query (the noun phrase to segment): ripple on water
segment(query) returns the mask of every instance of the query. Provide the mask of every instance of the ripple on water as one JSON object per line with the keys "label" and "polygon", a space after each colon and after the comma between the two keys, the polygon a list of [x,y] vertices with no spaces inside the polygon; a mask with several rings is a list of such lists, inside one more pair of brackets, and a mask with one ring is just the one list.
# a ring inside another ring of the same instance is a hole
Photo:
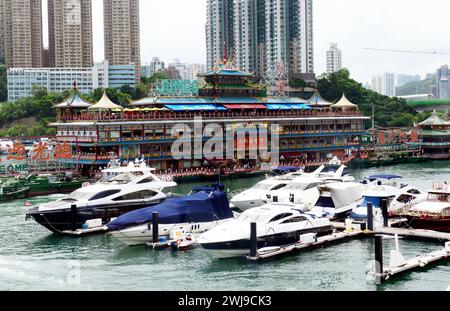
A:
{"label": "ripple on water", "polygon": [[[380,286],[367,279],[366,273],[373,264],[374,245],[369,239],[355,240],[347,243],[300,253],[264,263],[250,263],[243,259],[213,260],[205,250],[197,249],[189,252],[173,253],[169,251],[153,251],[146,247],[126,247],[108,235],[94,236],[81,239],[55,236],[32,221],[26,222],[24,200],[0,205],[0,290],[153,290],[212,290],[216,291],[233,290],[413,290],[446,290],[450,284],[450,263],[429,267],[426,273],[416,272],[406,274]],[[393,167],[354,171],[353,175],[358,179],[374,173],[388,172],[404,176],[406,182],[424,189],[428,189],[433,181],[450,180],[450,162],[433,162],[416,165],[404,165]],[[443,247],[440,243],[427,243],[401,240],[401,250],[407,258]],[[225,181],[226,187],[232,191],[250,186],[262,178]],[[55,200],[57,196],[28,199],[33,205]],[[386,263],[390,249],[394,248],[394,240],[385,240]],[[194,185],[186,184],[179,187],[176,192],[187,193]]]}

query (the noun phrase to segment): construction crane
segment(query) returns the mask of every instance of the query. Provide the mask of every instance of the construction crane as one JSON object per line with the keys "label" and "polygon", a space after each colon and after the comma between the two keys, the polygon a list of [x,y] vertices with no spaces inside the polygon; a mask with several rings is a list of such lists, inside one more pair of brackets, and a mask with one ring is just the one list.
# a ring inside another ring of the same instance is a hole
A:
{"label": "construction crane", "polygon": [[423,54],[442,55],[450,55],[450,52],[441,51],[437,51],[433,50],[429,51],[409,50],[390,49],[372,48],[362,48],[365,50],[375,51],[386,52],[406,53],[417,54]]}

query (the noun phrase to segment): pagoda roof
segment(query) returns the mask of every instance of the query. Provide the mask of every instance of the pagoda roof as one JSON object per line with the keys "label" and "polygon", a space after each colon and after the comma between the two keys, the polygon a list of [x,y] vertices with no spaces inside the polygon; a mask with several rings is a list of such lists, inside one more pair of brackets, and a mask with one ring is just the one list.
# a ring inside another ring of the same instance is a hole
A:
{"label": "pagoda roof", "polygon": [[318,106],[321,107],[329,107],[333,105],[333,103],[327,101],[317,92],[315,92],[313,96],[307,101],[308,103],[308,105],[316,107]]}
{"label": "pagoda roof", "polygon": [[96,109],[101,110],[112,110],[114,109],[123,110],[123,107],[112,102],[107,95],[105,91],[102,97],[99,102],[92,106],[87,109],[94,110]]}
{"label": "pagoda roof", "polygon": [[450,122],[444,120],[440,117],[437,114],[435,110],[430,117],[426,120],[421,123],[419,123],[419,126],[450,126]]}
{"label": "pagoda roof", "polygon": [[226,69],[222,68],[222,69],[208,71],[208,72],[198,75],[201,77],[223,76],[234,76],[245,77],[249,77],[253,76],[253,73],[249,73],[243,72],[237,69]]}
{"label": "pagoda roof", "polygon": [[92,104],[86,101],[81,98],[77,91],[75,91],[73,95],[68,99],[61,103],[54,106],[54,108],[88,108],[92,106]]}
{"label": "pagoda roof", "polygon": [[345,95],[344,93],[342,97],[336,104],[332,105],[333,108],[358,108],[358,105],[355,104],[349,101]]}

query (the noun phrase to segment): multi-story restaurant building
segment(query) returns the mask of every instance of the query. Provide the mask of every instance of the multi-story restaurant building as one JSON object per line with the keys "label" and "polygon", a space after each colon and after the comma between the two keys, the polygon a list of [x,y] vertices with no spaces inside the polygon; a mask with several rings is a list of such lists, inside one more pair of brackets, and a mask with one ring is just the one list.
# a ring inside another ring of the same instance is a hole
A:
{"label": "multi-story restaurant building", "polygon": [[107,61],[93,65],[93,67],[85,68],[12,68],[8,70],[7,75],[8,100],[13,101],[32,95],[33,87],[43,87],[52,92],[60,92],[71,89],[75,81],[77,84],[78,90],[82,93],[88,93],[97,88],[119,88],[126,84],[134,88],[136,84],[135,77],[135,68],[133,64],[120,66],[109,66]]}
{"label": "multi-story restaurant building", "polygon": [[421,131],[422,142],[421,145],[424,156],[433,159],[450,159],[450,122],[444,120],[435,113],[434,111],[430,118],[419,124],[419,127]]}
{"label": "multi-story restaurant building", "polygon": [[239,69],[249,72],[255,72],[258,78],[274,75],[280,63],[286,68],[286,76],[292,77],[314,72],[313,25],[313,5],[312,0],[209,0],[207,6],[207,22],[206,26],[207,40],[207,69],[212,69],[217,61],[227,57],[235,58],[235,64]]}
{"label": "multi-story restaurant building", "polygon": [[92,26],[92,0],[48,0],[48,18],[49,40],[49,59],[50,67],[92,67],[93,63],[93,49]]}
{"label": "multi-story restaurant building", "polygon": [[[66,107],[58,111],[58,121],[51,126],[57,127],[57,140],[71,145],[73,149],[73,157],[65,162],[87,166],[105,166],[110,159],[132,160],[142,155],[154,167],[159,169],[200,167],[207,161],[211,164],[218,162],[225,164],[234,161],[239,150],[271,146],[276,139],[275,134],[279,137],[279,155],[286,159],[322,159],[332,153],[338,156],[344,156],[360,146],[360,138],[364,133],[364,121],[370,119],[359,113],[356,105],[344,103],[334,105],[324,100],[317,94],[309,100],[297,98],[266,98],[264,90],[247,83],[251,75],[225,66],[201,75],[206,82],[206,86],[200,89],[197,95],[182,97],[171,97],[165,96],[146,98],[133,103],[134,109],[126,109],[122,112],[98,113],[91,109],[80,110],[75,107]],[[195,147],[196,143],[189,140],[195,136],[200,138],[200,148],[205,147],[212,139],[231,147],[231,159],[225,156],[225,151],[219,151],[219,156],[209,159]],[[268,136],[260,135],[255,139],[248,136],[232,135],[230,144],[230,136],[218,137],[203,129],[210,124],[217,124],[224,133],[252,132],[254,124],[269,131]],[[180,139],[192,147],[192,152],[188,149],[188,156],[181,159],[173,157],[172,149],[174,142]],[[195,117],[201,117],[200,135],[195,134]],[[266,160],[259,158],[252,164],[257,165]],[[273,125],[279,125],[278,129],[274,129]],[[182,132],[178,131],[182,124]]]}
{"label": "multi-story restaurant building", "polygon": [[139,82],[141,78],[140,31],[139,0],[104,0],[104,33],[105,59],[112,65],[127,65],[131,63],[135,64],[135,69],[136,81]]}
{"label": "multi-story restaurant building", "polygon": [[5,62],[7,68],[20,67],[30,68],[42,67],[43,38],[42,19],[42,0],[4,0],[4,40]]}
{"label": "multi-story restaurant building", "polygon": [[342,51],[338,48],[338,44],[336,43],[332,43],[330,44],[330,48],[327,52],[326,55],[327,73],[331,73],[339,71],[342,67]]}

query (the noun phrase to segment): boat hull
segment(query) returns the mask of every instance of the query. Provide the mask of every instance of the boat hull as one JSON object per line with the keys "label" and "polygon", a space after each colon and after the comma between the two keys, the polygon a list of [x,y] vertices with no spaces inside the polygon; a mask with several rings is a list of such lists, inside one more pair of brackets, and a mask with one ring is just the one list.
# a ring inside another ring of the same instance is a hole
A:
{"label": "boat hull", "polygon": [[87,221],[97,219],[102,219],[102,224],[104,225],[110,222],[111,220],[129,212],[142,208],[161,203],[162,199],[157,201],[136,203],[124,205],[104,205],[81,207],[76,208],[76,216],[73,215],[71,209],[64,209],[45,211],[39,211],[37,207],[27,212],[27,219],[32,218],[38,223],[54,233],[61,234],[65,231],[69,231],[73,230],[72,225],[72,220],[74,216],[76,220],[75,225],[76,229],[82,229],[83,226]]}
{"label": "boat hull", "polygon": [[408,219],[408,225],[412,228],[417,229],[421,229],[437,231],[444,232],[450,232],[450,217],[440,218],[422,218],[409,215],[403,215],[404,218]]}
{"label": "boat hull", "polygon": [[[323,226],[325,227],[320,227],[295,231],[276,234],[258,237],[257,242],[257,247],[258,249],[270,247],[274,247],[298,243],[300,236],[309,233],[315,233],[319,236],[330,235],[333,231],[331,226]],[[208,250],[213,257],[219,259],[239,257],[245,256],[249,254],[250,246],[250,239],[242,239],[241,240],[205,243],[201,243],[201,245],[204,249]]]}
{"label": "boat hull", "polygon": [[[151,224],[147,224],[139,226],[130,228],[118,231],[111,232],[112,236],[120,241],[126,245],[130,246],[134,246],[146,244],[153,242],[153,233],[151,228]],[[196,232],[205,232],[228,220],[223,220],[221,221],[212,222],[196,223],[172,224],[159,224],[159,237],[169,237],[172,230],[180,231],[184,235]]]}

